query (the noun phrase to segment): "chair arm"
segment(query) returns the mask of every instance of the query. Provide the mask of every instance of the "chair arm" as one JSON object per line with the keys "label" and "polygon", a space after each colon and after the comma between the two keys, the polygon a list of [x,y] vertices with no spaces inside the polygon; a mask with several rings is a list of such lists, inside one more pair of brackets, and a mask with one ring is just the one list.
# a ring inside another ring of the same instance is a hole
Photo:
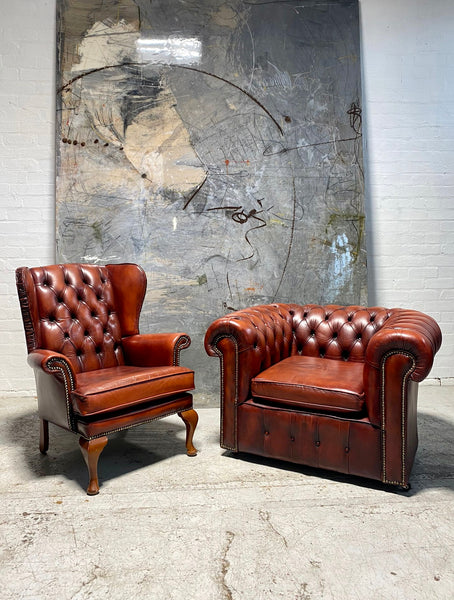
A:
{"label": "chair arm", "polygon": [[387,355],[391,353],[399,353],[411,355],[414,361],[414,367],[411,374],[411,379],[419,383],[427,377],[433,364],[434,356],[441,346],[442,336],[440,328],[433,318],[419,311],[399,309],[391,309],[391,315],[382,328],[373,335],[369,342],[366,353],[366,365],[378,369]]}
{"label": "chair arm", "polygon": [[264,369],[289,356],[292,344],[292,317],[289,311],[290,305],[269,305],[255,306],[226,315],[213,322],[208,329],[205,336],[205,348],[208,355],[219,357],[221,362],[220,390],[222,427],[221,428],[221,447],[237,451],[237,439],[236,416],[237,406],[247,400],[250,395],[251,379]]}
{"label": "chair arm", "polygon": [[382,481],[390,484],[407,486],[418,442],[417,427],[417,401],[418,383],[427,376],[432,366],[435,354],[440,347],[442,338],[440,329],[434,319],[417,311],[398,309],[391,309],[385,324],[370,338],[365,357],[364,380],[368,416],[372,424],[381,430]]}
{"label": "chair arm", "polygon": [[122,338],[122,345],[126,363],[131,365],[143,367],[165,366],[170,365],[179,366],[180,351],[190,346],[191,340],[189,336],[185,333],[157,333],[155,334],[138,334]]}
{"label": "chair arm", "polygon": [[28,353],[28,364],[34,369],[38,395],[38,406],[40,417],[69,430],[75,431],[74,418],[71,399],[71,392],[76,388],[76,374],[68,358],[60,353],[43,349],[38,349]]}
{"label": "chair arm", "polygon": [[[208,329],[205,336],[205,348],[208,355],[213,356],[223,357],[224,369],[230,360],[232,372],[237,371],[238,388],[235,401],[239,403],[245,401],[249,395],[250,381],[260,372],[290,355],[293,337],[292,328],[292,317],[288,309],[291,305],[273,304],[267,305],[253,306],[224,316],[213,322]],[[230,339],[230,345],[222,341]]]}
{"label": "chair arm", "polygon": [[377,425],[381,425],[386,403],[399,403],[406,398],[407,381],[411,380],[416,383],[422,381],[428,375],[433,364],[434,356],[441,346],[442,336],[440,328],[433,318],[418,311],[399,309],[392,309],[390,318],[386,322],[370,339],[365,356],[364,383],[368,413],[372,422]]}
{"label": "chair arm", "polygon": [[27,359],[28,364],[34,369],[39,369],[60,379],[64,379],[68,387],[68,392],[74,390],[76,375],[70,362],[66,356],[60,353],[43,349],[36,349],[29,353]]}

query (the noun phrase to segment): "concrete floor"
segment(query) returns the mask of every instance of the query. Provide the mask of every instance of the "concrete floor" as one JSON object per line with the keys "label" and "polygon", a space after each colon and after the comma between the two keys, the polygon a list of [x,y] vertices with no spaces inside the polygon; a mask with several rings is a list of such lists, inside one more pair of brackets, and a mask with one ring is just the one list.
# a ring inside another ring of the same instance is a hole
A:
{"label": "concrete floor", "polygon": [[219,410],[202,407],[195,442],[201,453],[194,459],[184,455],[184,425],[176,416],[112,436],[100,459],[101,494],[92,498],[85,495],[86,471],[75,436],[51,426],[49,455],[39,455],[35,399],[0,399],[0,436],[2,468],[0,476],[1,512],[0,596],[3,600],[130,599],[165,600],[335,600],[454,599],[454,387],[420,386],[420,445],[412,478],[412,490],[406,493],[385,491],[381,484],[253,457],[236,458],[218,446]]}

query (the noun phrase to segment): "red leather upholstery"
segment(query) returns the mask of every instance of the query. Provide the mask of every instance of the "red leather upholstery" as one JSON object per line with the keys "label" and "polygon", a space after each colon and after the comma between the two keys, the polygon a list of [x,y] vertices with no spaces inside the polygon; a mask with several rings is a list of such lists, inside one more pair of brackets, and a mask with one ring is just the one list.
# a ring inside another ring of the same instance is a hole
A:
{"label": "red leather upholstery", "polygon": [[152,367],[118,366],[95,371],[89,371],[79,374],[76,387],[71,394],[72,405],[75,413],[82,416],[97,415],[115,410],[122,410],[143,404],[146,399],[159,399],[164,397],[187,392],[194,389],[194,374],[192,370],[177,366]]}
{"label": "red leather upholstery", "polygon": [[417,384],[428,375],[441,342],[441,330],[432,318],[418,311],[360,306],[273,304],[252,307],[221,317],[210,326],[204,339],[207,354],[221,359],[221,446],[236,452],[244,451],[373,478],[401,486],[407,486],[417,444],[416,406]]}
{"label": "red leather upholstery", "polygon": [[[180,413],[188,429],[187,446],[188,452],[194,454],[192,438],[197,416],[192,409],[192,397],[188,392],[194,389],[194,372],[179,366],[180,351],[190,345],[190,338],[184,333],[139,334],[139,319],[146,288],[146,275],[137,264],[120,264],[103,266],[80,264],[61,264],[35,268],[19,268],[16,272],[17,286],[26,336],[29,364],[34,368],[37,386],[39,415],[46,430],[48,421],[81,435],[91,460],[90,440],[104,436],[109,433],[171,414]],[[96,493],[96,484],[92,485],[90,493]],[[42,440],[42,447],[48,443]]]}
{"label": "red leather upholstery", "polygon": [[[42,268],[18,270],[19,284],[26,296],[22,296],[22,303],[28,302],[27,344],[30,351],[40,347],[60,353],[68,358],[74,373],[121,365],[124,361],[121,345],[122,331],[114,303],[114,292],[107,267],[95,267],[87,265],[56,265]],[[146,282],[144,273],[139,271],[136,284],[140,286],[142,301],[145,291]]]}
{"label": "red leather upholstery", "polygon": [[271,366],[251,380],[251,396],[257,400],[264,399],[273,401],[277,405],[288,405],[303,409],[325,410],[333,412],[350,413],[360,413],[364,408],[363,365],[359,363],[347,363],[339,361],[331,361],[313,357],[291,356]]}

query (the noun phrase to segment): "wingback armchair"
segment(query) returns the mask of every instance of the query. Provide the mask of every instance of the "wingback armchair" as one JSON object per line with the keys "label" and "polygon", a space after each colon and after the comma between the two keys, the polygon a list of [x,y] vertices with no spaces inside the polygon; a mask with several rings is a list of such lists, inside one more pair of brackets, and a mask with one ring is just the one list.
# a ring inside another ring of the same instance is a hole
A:
{"label": "wingback armchair", "polygon": [[210,325],[205,337],[205,345],[208,355],[220,357],[221,417],[221,446],[234,452],[244,452],[370,478],[407,489],[417,446],[417,386],[428,374],[441,343],[441,332],[434,319],[418,311],[401,309],[287,304],[273,304],[251,307],[223,316]]}
{"label": "wingback armchair", "polygon": [[192,457],[197,453],[192,441],[198,417],[193,408],[191,391],[194,387],[194,372],[179,365],[180,351],[190,345],[190,337],[184,333],[139,334],[139,318],[146,290],[146,276],[142,268],[134,264],[111,264],[104,266],[80,264],[61,264],[35,268],[24,267],[16,269],[16,280],[25,331],[29,363],[35,372],[40,423],[40,451],[46,454],[49,444],[48,422],[53,423],[80,436],[79,442],[89,473],[88,495],[99,493],[97,466],[99,456],[107,442],[109,434],[177,413],[186,425],[186,451]]}

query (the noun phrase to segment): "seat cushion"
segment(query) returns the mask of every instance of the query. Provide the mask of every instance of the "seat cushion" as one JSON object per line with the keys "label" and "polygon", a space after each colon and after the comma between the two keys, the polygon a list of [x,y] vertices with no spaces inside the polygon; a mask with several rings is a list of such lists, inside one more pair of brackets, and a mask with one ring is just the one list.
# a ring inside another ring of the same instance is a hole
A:
{"label": "seat cushion", "polygon": [[363,383],[363,363],[346,362],[322,358],[299,356],[292,356],[281,361],[262,372],[252,380],[251,387],[253,399],[266,399],[278,405],[287,405],[304,410],[318,410],[348,413],[358,413],[364,408],[365,398]]}
{"label": "seat cushion", "polygon": [[188,368],[177,366],[149,367],[120,366],[79,373],[76,377],[76,386],[71,395],[73,408],[76,414],[83,416],[90,416],[127,408],[155,399],[166,398],[172,395],[184,393],[194,388],[194,372]]}

